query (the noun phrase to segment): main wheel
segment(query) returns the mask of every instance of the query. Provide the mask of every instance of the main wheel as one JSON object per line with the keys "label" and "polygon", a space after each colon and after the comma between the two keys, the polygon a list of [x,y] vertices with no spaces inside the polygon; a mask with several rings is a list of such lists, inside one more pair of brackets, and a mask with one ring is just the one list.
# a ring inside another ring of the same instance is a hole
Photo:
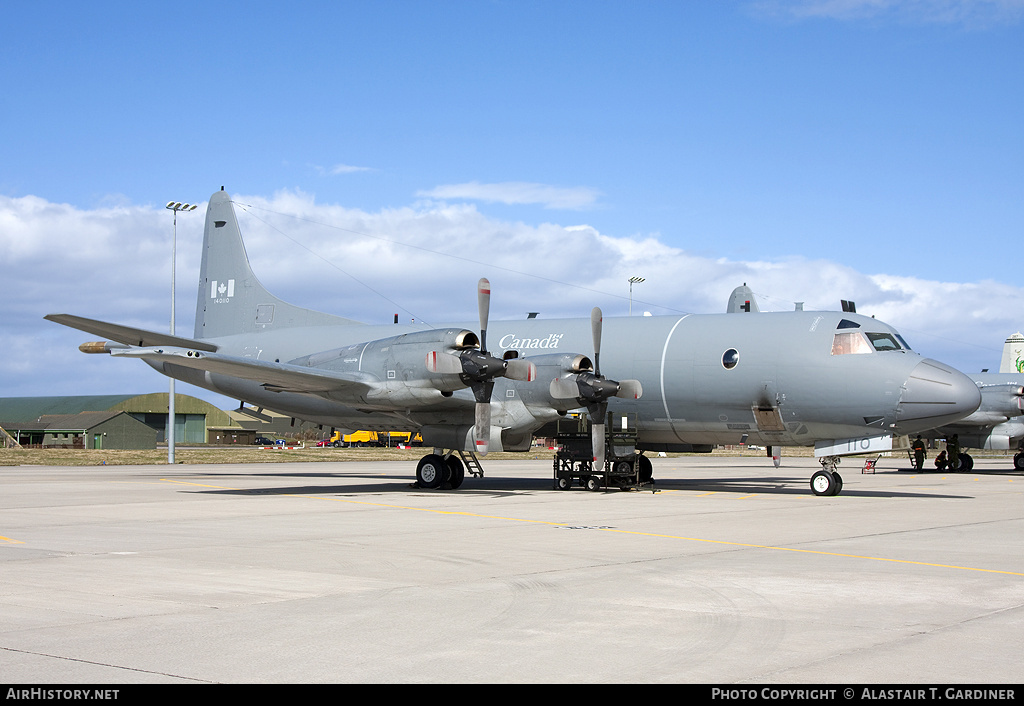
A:
{"label": "main wheel", "polygon": [[440,487],[444,480],[448,469],[447,463],[442,456],[434,454],[430,454],[423,457],[418,464],[416,473],[418,486],[424,488],[432,489]]}
{"label": "main wheel", "polygon": [[453,455],[447,457],[446,461],[449,472],[448,482],[451,489],[458,489],[463,483],[465,476],[465,468],[461,459]]}
{"label": "main wheel", "polygon": [[638,461],[639,469],[638,478],[641,483],[653,482],[653,468],[651,460],[647,457],[643,455],[640,455]]}
{"label": "main wheel", "polygon": [[838,486],[835,476],[832,472],[822,470],[815,473],[812,477],[810,481],[811,488],[815,495],[824,496],[830,496],[836,494]]}
{"label": "main wheel", "polygon": [[1015,469],[1019,471],[1024,471],[1024,452],[1018,452],[1014,457],[1013,461]]}

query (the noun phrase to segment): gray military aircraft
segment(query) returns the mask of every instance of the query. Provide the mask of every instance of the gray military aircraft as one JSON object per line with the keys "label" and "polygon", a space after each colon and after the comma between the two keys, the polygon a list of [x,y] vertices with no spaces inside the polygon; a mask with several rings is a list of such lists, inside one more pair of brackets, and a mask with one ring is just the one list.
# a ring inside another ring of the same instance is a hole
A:
{"label": "gray military aircraft", "polygon": [[[1024,408],[1024,336],[1017,332],[1006,339],[999,371],[995,373],[985,372],[969,375],[980,390],[982,401],[977,410],[965,418],[922,433],[923,438],[936,439],[948,439],[955,433],[962,448],[1005,450],[1018,449],[1012,461],[1016,470],[1024,470]],[[973,466],[973,459],[968,453],[960,452],[958,468],[954,471],[970,471]]]}
{"label": "gray military aircraft", "polygon": [[[961,448],[1000,450],[1019,449],[1014,458],[1014,468],[1024,471],[1024,335],[1016,333],[1006,339],[998,373],[983,372],[968,375],[979,389],[981,396],[980,406],[968,416],[949,424],[919,433],[923,438],[934,440],[948,439],[956,434]],[[726,308],[727,313],[759,312],[759,307],[751,289],[745,283],[733,290]],[[961,450],[956,471],[969,471],[973,466],[973,457]],[[856,311],[854,302],[841,300],[842,311]],[[905,346],[905,342],[900,337],[900,343]]]}
{"label": "gray military aircraft", "polygon": [[[977,408],[981,395],[971,380],[954,369],[909,350],[893,327],[854,313],[796,311],[743,317],[730,314],[603,318],[598,309],[587,319],[501,321],[488,324],[489,284],[480,280],[480,326],[369,325],[288,304],[267,292],[250,269],[231,199],[223,190],[212,195],[207,212],[193,339],[62,314],[45,318],[110,340],[82,345],[81,350],[141,359],[164,375],[293,417],[343,429],[418,431],[433,451],[420,459],[416,474],[420,487],[460,487],[465,475],[464,463],[474,464],[487,450],[526,451],[535,431],[575,409],[586,409],[599,425],[607,410],[636,419],[638,463],[650,465],[643,451],[710,450],[714,444],[734,444],[744,437],[763,446],[814,445],[823,465],[810,482],[816,495],[835,495],[842,485],[834,464],[840,455],[867,452],[890,443],[893,434],[915,433],[963,418]],[[594,459],[604,459],[604,435],[594,430]]]}

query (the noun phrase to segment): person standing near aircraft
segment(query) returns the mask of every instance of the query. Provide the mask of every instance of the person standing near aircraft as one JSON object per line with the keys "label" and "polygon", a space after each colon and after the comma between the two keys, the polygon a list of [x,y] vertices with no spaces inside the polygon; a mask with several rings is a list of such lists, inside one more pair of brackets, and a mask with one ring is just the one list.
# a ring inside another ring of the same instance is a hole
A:
{"label": "person standing near aircraft", "polygon": [[921,471],[923,470],[923,464],[926,456],[925,451],[925,444],[920,434],[919,434],[911,446],[913,450],[916,470]]}
{"label": "person standing near aircraft", "polygon": [[947,446],[948,470],[955,472],[960,470],[960,461],[959,457],[960,453],[960,446],[958,436],[958,434],[953,434],[951,438],[947,441]]}

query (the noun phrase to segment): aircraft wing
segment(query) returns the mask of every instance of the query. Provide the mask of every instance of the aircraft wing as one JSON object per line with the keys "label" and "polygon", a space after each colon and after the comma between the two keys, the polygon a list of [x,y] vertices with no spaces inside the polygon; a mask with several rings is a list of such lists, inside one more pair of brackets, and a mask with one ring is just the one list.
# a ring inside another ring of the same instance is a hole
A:
{"label": "aircraft wing", "polygon": [[164,333],[159,333],[67,314],[50,314],[43,318],[63,325],[107,338],[116,342],[131,346],[173,346],[210,352],[214,352],[218,349],[216,345],[203,341],[174,336]]}
{"label": "aircraft wing", "polygon": [[255,381],[270,391],[315,394],[338,392],[356,397],[370,393],[377,379],[361,373],[347,373],[265,361],[191,349],[146,347],[140,348],[116,349],[109,352],[112,356],[144,359],[148,362],[160,362]]}

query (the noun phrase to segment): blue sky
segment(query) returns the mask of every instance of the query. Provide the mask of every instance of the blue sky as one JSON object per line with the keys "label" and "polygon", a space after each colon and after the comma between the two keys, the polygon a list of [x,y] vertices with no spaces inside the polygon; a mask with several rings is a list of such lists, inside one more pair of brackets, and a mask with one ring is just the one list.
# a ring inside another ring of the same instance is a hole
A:
{"label": "blue sky", "polygon": [[[841,297],[901,328],[918,350],[968,371],[996,365],[1004,337],[1024,326],[1014,249],[1024,229],[1024,0],[796,0],[713,2],[463,2],[188,3],[8,3],[0,36],[0,244],[6,253],[0,290],[12,314],[0,327],[13,350],[0,367],[0,395],[61,394],[72,379],[83,393],[116,392],[112,384],[162,388],[162,377],[77,354],[79,334],[58,330],[40,316],[58,311],[166,328],[168,199],[204,203],[220,186],[257,207],[240,215],[255,269],[265,283],[290,301],[362,319],[385,319],[398,303],[426,319],[472,317],[475,278],[492,277],[497,315],[549,309],[554,299],[584,316],[594,304],[621,313],[628,275],[648,276],[634,295],[652,313],[722,311],[731,288],[747,280],[766,309],[837,308]],[[189,331],[202,212],[179,220],[179,331]]]}

